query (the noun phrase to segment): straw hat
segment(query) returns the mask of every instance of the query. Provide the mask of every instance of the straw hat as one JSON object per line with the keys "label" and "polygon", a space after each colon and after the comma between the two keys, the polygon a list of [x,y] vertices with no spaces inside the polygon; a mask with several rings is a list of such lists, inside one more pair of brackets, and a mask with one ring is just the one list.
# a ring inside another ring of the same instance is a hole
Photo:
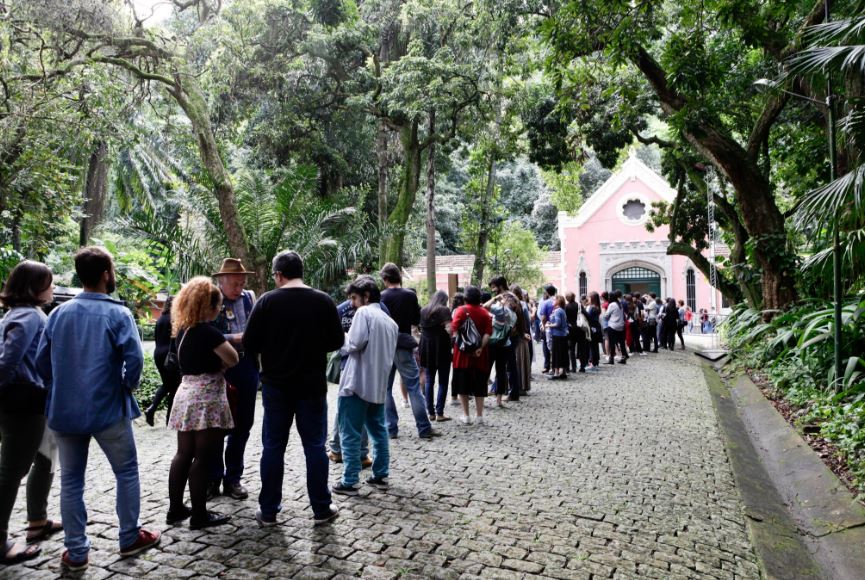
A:
{"label": "straw hat", "polygon": [[254,275],[254,273],[245,269],[240,259],[232,258],[227,258],[223,260],[220,270],[217,272],[212,274],[213,277],[217,277],[223,275]]}

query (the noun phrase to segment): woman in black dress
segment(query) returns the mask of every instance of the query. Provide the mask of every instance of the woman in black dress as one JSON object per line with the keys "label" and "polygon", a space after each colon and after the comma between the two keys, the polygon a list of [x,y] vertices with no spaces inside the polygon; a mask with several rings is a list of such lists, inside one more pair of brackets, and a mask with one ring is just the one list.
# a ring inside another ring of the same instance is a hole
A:
{"label": "woman in black dress", "polygon": [[668,298],[664,310],[664,315],[662,323],[662,346],[672,351],[675,349],[675,341],[679,318],[678,311],[674,298]]}
{"label": "woman in black dress", "polygon": [[175,369],[167,369],[164,364],[171,346],[171,307],[173,300],[173,296],[169,296],[164,304],[163,309],[155,325],[155,349],[153,355],[154,361],[160,376],[162,383],[156,392],[152,401],[145,413],[146,422],[153,427],[155,413],[163,400],[167,398],[166,424],[170,415],[175,394],[181,381],[180,373]]}
{"label": "woman in black dress", "polygon": [[[432,297],[428,305],[421,310],[420,323],[421,336],[419,348],[420,366],[426,370],[425,393],[429,420],[441,422],[451,420],[443,414],[448,387],[452,360],[451,321],[451,312],[448,306],[448,295],[443,291],[436,291]],[[436,374],[440,380],[437,394],[434,393],[434,389]]]}

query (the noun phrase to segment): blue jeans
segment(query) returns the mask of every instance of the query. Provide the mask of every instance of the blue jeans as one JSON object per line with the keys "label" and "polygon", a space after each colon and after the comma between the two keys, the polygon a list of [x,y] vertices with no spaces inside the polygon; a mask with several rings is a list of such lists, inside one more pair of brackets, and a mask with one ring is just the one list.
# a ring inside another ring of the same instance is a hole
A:
{"label": "blue jeans", "polygon": [[361,431],[365,427],[373,443],[374,457],[372,468],[375,477],[386,478],[389,474],[389,440],[385,418],[385,405],[370,403],[353,394],[348,397],[338,396],[338,407],[339,427],[342,440],[343,458],[344,467],[342,479],[343,484],[352,486],[358,484],[361,467]]}
{"label": "blue jeans", "polygon": [[253,424],[259,383],[259,373],[255,358],[250,356],[244,356],[237,365],[225,372],[225,380],[237,388],[238,396],[234,418],[235,426],[227,436],[224,453],[224,462],[221,446],[211,465],[210,480],[217,483],[223,480],[227,484],[236,484],[240,483],[244,468],[244,454]]}
{"label": "blue jeans", "polygon": [[332,498],[328,485],[328,460],[325,449],[325,442],[327,434],[327,404],[325,396],[308,399],[299,399],[287,396],[284,391],[264,383],[262,387],[264,414],[262,436],[263,447],[260,465],[261,488],[259,503],[263,516],[267,519],[273,519],[282,508],[281,504],[284,472],[284,456],[292,423],[295,419],[306,459],[307,489],[311,506],[316,516],[328,513]]}
{"label": "blue jeans", "polygon": [[550,370],[550,363],[551,355],[550,348],[548,340],[547,331],[543,329],[541,331],[541,337],[543,357],[543,370]]}
{"label": "blue jeans", "polygon": [[[445,401],[447,396],[451,366],[451,361],[447,362],[438,367],[430,367],[426,368],[425,395],[427,407],[427,411],[430,416],[434,415],[443,416],[444,412]],[[434,394],[434,388],[436,375],[438,375],[438,391]]]}
{"label": "blue jeans", "polygon": [[[329,439],[330,450],[335,453],[342,453],[340,429],[340,421],[341,407],[338,405],[331,438]],[[369,455],[369,440],[366,427],[364,425],[361,429],[361,438],[360,447],[361,457],[364,458]]]}
{"label": "blue jeans", "polygon": [[388,430],[391,436],[398,436],[398,414],[392,394],[393,384],[397,370],[405,383],[419,435],[426,436],[431,432],[432,426],[426,414],[426,400],[420,391],[419,378],[419,368],[411,350],[403,349],[396,349],[393,366],[390,373],[386,401],[386,407]]}
{"label": "blue jeans", "polygon": [[87,513],[84,498],[85,473],[87,465],[90,440],[95,439],[110,463],[116,479],[116,510],[120,525],[119,542],[121,549],[129,546],[137,540],[140,527],[139,519],[140,507],[140,488],[137,455],[131,420],[124,419],[102,431],[92,434],[78,434],[56,433],[61,471],[60,506],[65,535],[64,545],[73,561],[81,561],[87,558],[91,543],[86,534]]}

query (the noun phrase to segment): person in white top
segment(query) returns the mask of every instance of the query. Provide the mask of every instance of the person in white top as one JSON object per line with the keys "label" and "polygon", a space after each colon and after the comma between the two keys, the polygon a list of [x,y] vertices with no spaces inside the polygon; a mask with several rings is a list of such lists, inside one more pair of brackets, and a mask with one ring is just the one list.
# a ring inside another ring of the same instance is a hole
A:
{"label": "person in white top", "polygon": [[373,476],[367,479],[367,484],[382,489],[387,489],[389,472],[389,436],[386,425],[385,408],[389,374],[393,365],[399,330],[398,325],[380,308],[380,292],[374,280],[369,276],[361,276],[348,287],[347,293],[356,311],[342,351],[348,358],[340,379],[338,406],[339,427],[344,468],[341,481],[332,486],[332,491],[337,494],[351,496],[359,494],[357,486],[361,469],[361,430],[365,426],[373,447],[374,460],[372,466]]}

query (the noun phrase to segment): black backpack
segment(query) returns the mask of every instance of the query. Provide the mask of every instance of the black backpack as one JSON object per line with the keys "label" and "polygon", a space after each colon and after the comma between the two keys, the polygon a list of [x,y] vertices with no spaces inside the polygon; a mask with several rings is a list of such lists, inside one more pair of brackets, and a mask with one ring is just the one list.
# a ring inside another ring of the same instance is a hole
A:
{"label": "black backpack", "polygon": [[465,320],[458,329],[456,341],[457,348],[462,352],[469,353],[473,353],[481,347],[482,339],[476,326],[470,316],[467,316]]}

